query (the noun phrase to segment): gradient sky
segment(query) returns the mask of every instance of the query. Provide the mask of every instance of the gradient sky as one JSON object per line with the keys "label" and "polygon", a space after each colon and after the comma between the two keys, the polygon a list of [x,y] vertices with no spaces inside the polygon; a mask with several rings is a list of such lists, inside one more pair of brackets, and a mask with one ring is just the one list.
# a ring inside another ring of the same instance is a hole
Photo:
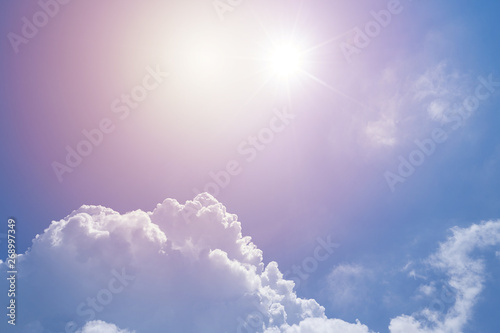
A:
{"label": "gradient sky", "polygon": [[[500,81],[500,30],[497,25],[500,2],[401,0],[399,12],[356,54],[346,57],[345,47],[355,45],[357,27],[363,30],[374,19],[372,13],[388,9],[389,0],[325,1],[315,0],[243,1],[221,19],[210,0],[186,1],[72,1],[61,6],[49,22],[15,51],[7,34],[22,34],[23,17],[31,18],[40,8],[36,1],[5,1],[0,12],[0,86],[1,216],[0,233],[6,233],[8,217],[17,219],[18,253],[28,250],[35,236],[83,205],[102,205],[123,214],[135,210],[151,211],[166,198],[174,198],[183,204],[213,181],[210,174],[222,171],[234,160],[242,171],[230,178],[230,183],[212,195],[240,220],[244,233],[262,250],[265,265],[275,260],[283,273],[313,254],[318,238],[329,236],[340,247],[295,289],[299,297],[314,299],[325,308],[327,318],[338,318],[353,323],[356,319],[376,332],[389,332],[390,320],[403,314],[410,315],[430,306],[449,282],[445,273],[429,269],[428,260],[450,236],[452,227],[467,229],[473,224],[500,219],[500,150],[498,131],[500,116],[500,85],[484,86],[484,80]],[[498,242],[472,255],[484,261],[483,291],[474,301],[462,332],[499,332],[500,250]],[[109,119],[115,128],[60,183],[53,169],[53,161],[64,163],[67,146],[74,148],[85,138],[81,131],[96,129],[103,119]],[[386,172],[397,174],[402,158],[408,160],[420,143],[430,139],[436,129],[447,133],[447,137],[404,182],[389,187]],[[158,69],[169,74],[122,120],[110,105],[142,83],[149,71]],[[300,71],[288,76],[275,75],[268,56],[276,47],[290,43],[300,52]],[[252,160],[242,152],[250,137],[262,132],[279,112],[293,115]],[[488,95],[473,112],[464,111],[463,102],[479,90]],[[1,253],[6,250],[5,238],[0,238]]]}

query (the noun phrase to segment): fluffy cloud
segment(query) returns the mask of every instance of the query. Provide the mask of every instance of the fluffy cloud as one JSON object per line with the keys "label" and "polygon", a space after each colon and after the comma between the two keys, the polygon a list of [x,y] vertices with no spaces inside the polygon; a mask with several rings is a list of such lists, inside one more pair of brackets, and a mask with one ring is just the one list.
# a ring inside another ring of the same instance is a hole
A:
{"label": "fluffy cloud", "polygon": [[437,311],[427,308],[411,316],[403,315],[392,320],[390,324],[390,333],[430,333],[461,332],[465,324],[470,320],[473,306],[477,303],[478,297],[484,287],[485,266],[484,262],[473,255],[475,251],[482,250],[500,244],[500,221],[475,224],[468,228],[452,228],[452,234],[447,241],[441,244],[437,253],[431,256],[428,262],[430,266],[445,273],[448,278],[448,284],[456,294],[454,303],[443,317]]}
{"label": "fluffy cloud", "polygon": [[307,318],[297,325],[282,327],[282,331],[277,328],[272,328],[265,331],[265,333],[277,333],[281,332],[286,333],[330,333],[334,332],[351,333],[371,333],[367,326],[363,325],[358,322],[355,324],[350,324],[338,319],[311,318]]}
{"label": "fluffy cloud", "polygon": [[[264,265],[261,251],[252,243],[250,238],[242,236],[241,224],[236,215],[227,213],[225,207],[208,194],[201,194],[184,205],[168,198],[151,212],[133,211],[122,215],[110,209],[99,206],[83,206],[60,221],[55,221],[40,235],[35,238],[32,246],[18,261],[17,326],[25,333],[68,332],[86,333],[101,332],[108,333],[188,332],[247,333],[254,332],[277,333],[370,333],[369,328],[361,323],[348,323],[339,319],[330,319],[325,316],[325,309],[312,299],[303,299],[296,296],[293,281],[284,280],[276,262]],[[448,279],[447,283],[455,294],[454,302],[444,315],[428,308],[412,315],[403,315],[393,319],[389,328],[392,333],[423,333],[460,332],[471,316],[472,310],[484,285],[485,268],[482,260],[475,257],[477,251],[500,243],[500,221],[478,224],[465,229],[454,228],[450,237],[427,262],[431,267],[446,274]],[[338,287],[339,294],[333,295],[343,303],[351,297],[343,297],[341,291],[358,293],[360,283],[372,274],[363,267],[354,265],[339,265],[330,273],[331,287]],[[428,296],[436,290],[434,281],[419,288],[421,295]],[[1,331],[8,331],[7,322],[1,321],[0,326]],[[6,263],[0,263],[1,275],[7,272]],[[0,284],[2,290],[8,290],[4,279]]]}
{"label": "fluffy cloud", "polygon": [[83,327],[81,331],[78,331],[78,333],[134,333],[127,330],[122,330],[116,327],[115,325],[106,323],[102,321],[92,321],[90,322],[89,322]]}
{"label": "fluffy cloud", "polygon": [[[250,237],[244,237],[236,215],[227,213],[225,207],[208,194],[201,194],[184,205],[168,198],[151,212],[133,211],[122,215],[108,208],[97,206],[83,206],[60,221],[55,221],[40,235],[35,238],[31,247],[18,261],[18,324],[24,332],[134,332],[141,333],[165,331],[186,333],[193,332],[334,332],[367,333],[369,328],[358,323],[352,324],[336,319],[326,319],[323,307],[313,300],[298,298],[293,290],[294,282],[285,280],[275,261],[264,265],[261,251],[251,241]],[[0,269],[4,274],[7,268],[2,262]],[[2,291],[7,286],[1,281]]]}

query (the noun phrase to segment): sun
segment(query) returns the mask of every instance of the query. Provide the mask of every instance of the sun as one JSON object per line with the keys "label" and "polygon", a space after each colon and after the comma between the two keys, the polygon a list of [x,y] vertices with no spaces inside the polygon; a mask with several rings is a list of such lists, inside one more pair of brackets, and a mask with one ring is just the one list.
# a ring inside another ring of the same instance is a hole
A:
{"label": "sun", "polygon": [[282,44],[280,45],[276,45],[270,53],[269,56],[268,61],[270,69],[275,75],[287,78],[292,76],[296,74],[300,70],[301,60],[301,54],[297,47],[291,44]]}

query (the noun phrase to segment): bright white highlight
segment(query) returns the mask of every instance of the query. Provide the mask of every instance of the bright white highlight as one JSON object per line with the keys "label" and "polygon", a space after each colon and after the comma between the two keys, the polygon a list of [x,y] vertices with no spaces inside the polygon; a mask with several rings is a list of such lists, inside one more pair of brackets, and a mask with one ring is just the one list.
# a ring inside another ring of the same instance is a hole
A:
{"label": "bright white highlight", "polygon": [[301,55],[299,51],[295,46],[291,45],[284,44],[276,46],[269,56],[269,64],[270,68],[274,74],[285,77],[289,77],[295,74],[299,71],[301,62]]}

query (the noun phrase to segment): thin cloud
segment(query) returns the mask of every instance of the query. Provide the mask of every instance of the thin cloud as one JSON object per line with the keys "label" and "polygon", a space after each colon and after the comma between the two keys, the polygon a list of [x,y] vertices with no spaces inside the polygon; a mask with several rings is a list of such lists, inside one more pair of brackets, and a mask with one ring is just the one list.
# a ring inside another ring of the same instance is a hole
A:
{"label": "thin cloud", "polygon": [[389,326],[391,333],[428,333],[461,332],[466,324],[472,317],[473,307],[477,304],[479,295],[484,288],[485,274],[485,265],[482,259],[472,256],[475,250],[485,250],[500,243],[500,221],[491,221],[479,224],[475,224],[468,228],[451,228],[452,234],[445,242],[441,244],[438,251],[428,259],[428,265],[436,270],[444,272],[448,278],[447,282],[456,294],[454,303],[443,317],[437,311],[427,308],[411,316],[403,315],[393,319]]}

